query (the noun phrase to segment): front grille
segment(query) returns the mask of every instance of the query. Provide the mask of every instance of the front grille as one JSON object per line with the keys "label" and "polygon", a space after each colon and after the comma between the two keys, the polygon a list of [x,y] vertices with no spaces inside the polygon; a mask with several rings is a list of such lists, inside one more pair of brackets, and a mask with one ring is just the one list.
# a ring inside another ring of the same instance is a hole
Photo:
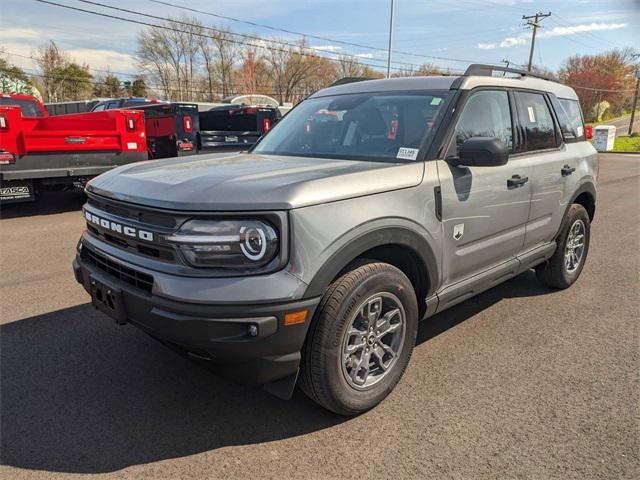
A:
{"label": "front grille", "polygon": [[118,262],[109,259],[103,255],[91,250],[84,245],[81,254],[81,258],[111,276],[123,282],[149,293],[151,292],[153,284],[153,277],[149,275],[123,265]]}
{"label": "front grille", "polygon": [[107,231],[87,222],[87,229],[96,237],[106,242],[119,248],[147,256],[156,259],[172,263],[176,260],[174,252],[170,247],[162,247],[155,245],[148,245],[133,239],[113,235]]}
{"label": "front grille", "polygon": [[173,229],[178,225],[178,220],[174,215],[166,213],[161,213],[137,206],[118,202],[89,194],[87,201],[89,205],[93,206],[102,211],[124,219],[130,220],[150,226]]}

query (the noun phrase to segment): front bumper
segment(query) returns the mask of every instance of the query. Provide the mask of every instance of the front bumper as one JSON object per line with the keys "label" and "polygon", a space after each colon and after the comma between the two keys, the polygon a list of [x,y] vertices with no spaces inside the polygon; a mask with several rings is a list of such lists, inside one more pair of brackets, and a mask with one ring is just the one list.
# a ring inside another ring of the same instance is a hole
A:
{"label": "front bumper", "polygon": [[[155,290],[145,291],[115,277],[97,266],[79,252],[73,263],[74,273],[77,281],[91,294],[93,282],[117,292],[122,313],[117,323],[130,323],[175,348],[213,365],[219,365],[218,372],[225,376],[241,383],[256,385],[271,384],[286,381],[286,391],[293,387],[300,363],[302,347],[319,298],[282,302],[245,303],[238,301],[233,303],[215,304],[192,303],[179,299],[159,296]],[[285,314],[307,309],[306,322],[290,325],[284,325]],[[206,278],[191,278],[194,290],[207,289],[202,284],[213,281]],[[110,262],[117,262],[127,268],[138,268],[110,255]],[[233,283],[239,279],[227,279]]]}

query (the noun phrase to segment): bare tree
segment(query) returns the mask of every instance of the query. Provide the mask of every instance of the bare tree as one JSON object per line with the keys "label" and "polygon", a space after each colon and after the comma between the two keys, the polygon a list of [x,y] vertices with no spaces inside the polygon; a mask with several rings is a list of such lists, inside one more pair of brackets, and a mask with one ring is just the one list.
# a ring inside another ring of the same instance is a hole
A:
{"label": "bare tree", "polygon": [[274,85],[274,92],[278,97],[279,103],[296,101],[304,96],[300,88],[309,77],[318,71],[319,63],[316,61],[318,57],[308,52],[304,40],[296,47],[282,48],[282,42],[277,44],[272,48],[266,47],[267,51],[266,61],[269,65]]}
{"label": "bare tree", "polygon": [[50,41],[49,44],[39,47],[33,56],[38,67],[41,72],[41,84],[44,90],[43,94],[45,101],[57,101],[60,86],[60,82],[56,79],[55,72],[65,67],[68,62],[67,56],[60,50],[55,42]]}
{"label": "bare tree", "polygon": [[216,76],[220,83],[223,97],[229,95],[232,91],[233,87],[232,83],[233,71],[235,63],[238,58],[238,49],[233,40],[231,32],[227,29],[222,29],[215,33],[212,40],[215,53],[214,71],[216,72]]}

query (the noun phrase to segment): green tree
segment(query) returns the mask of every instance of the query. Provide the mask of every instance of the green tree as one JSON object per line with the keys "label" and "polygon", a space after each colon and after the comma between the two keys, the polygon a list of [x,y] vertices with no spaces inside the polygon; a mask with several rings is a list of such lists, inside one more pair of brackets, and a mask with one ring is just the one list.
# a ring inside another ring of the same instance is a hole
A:
{"label": "green tree", "polygon": [[147,89],[145,81],[143,77],[137,77],[133,82],[131,88],[131,96],[138,97],[147,97]]}
{"label": "green tree", "polygon": [[566,60],[559,72],[560,80],[576,89],[587,122],[594,120],[608,109],[607,114],[616,115],[624,112],[624,110],[629,109],[633,96],[634,81],[633,76],[634,68],[632,50],[616,50],[597,55],[573,56]]}
{"label": "green tree", "polygon": [[27,74],[23,70],[16,66],[9,63],[6,59],[0,58],[0,92],[5,93],[32,94],[32,84]]}
{"label": "green tree", "polygon": [[56,101],[70,101],[87,99],[92,96],[92,75],[90,74],[87,66],[81,66],[75,63],[71,62],[62,67],[57,67],[51,70],[49,76],[53,81],[56,94]]}

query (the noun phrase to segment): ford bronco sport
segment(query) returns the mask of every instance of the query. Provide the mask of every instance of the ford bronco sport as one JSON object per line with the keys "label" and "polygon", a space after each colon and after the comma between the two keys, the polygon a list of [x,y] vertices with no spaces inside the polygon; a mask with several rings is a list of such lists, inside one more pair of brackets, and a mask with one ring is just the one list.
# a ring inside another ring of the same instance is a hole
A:
{"label": "ford bronco sport", "polygon": [[576,94],[570,87],[515,70],[473,64],[463,76],[397,78],[346,83],[316,92],[293,109],[247,153],[166,160],[123,166],[89,182],[84,212],[87,228],[79,242],[74,267],[76,278],[91,295],[93,304],[121,324],[128,322],[185,354],[218,365],[223,374],[258,385],[283,398],[289,398],[297,382],[308,396],[331,411],[347,415],[369,410],[391,392],[407,366],[416,338],[418,322],[534,267],[541,282],[553,288],[566,288],[576,281],[585,265],[596,198],[597,155],[587,140]]}

